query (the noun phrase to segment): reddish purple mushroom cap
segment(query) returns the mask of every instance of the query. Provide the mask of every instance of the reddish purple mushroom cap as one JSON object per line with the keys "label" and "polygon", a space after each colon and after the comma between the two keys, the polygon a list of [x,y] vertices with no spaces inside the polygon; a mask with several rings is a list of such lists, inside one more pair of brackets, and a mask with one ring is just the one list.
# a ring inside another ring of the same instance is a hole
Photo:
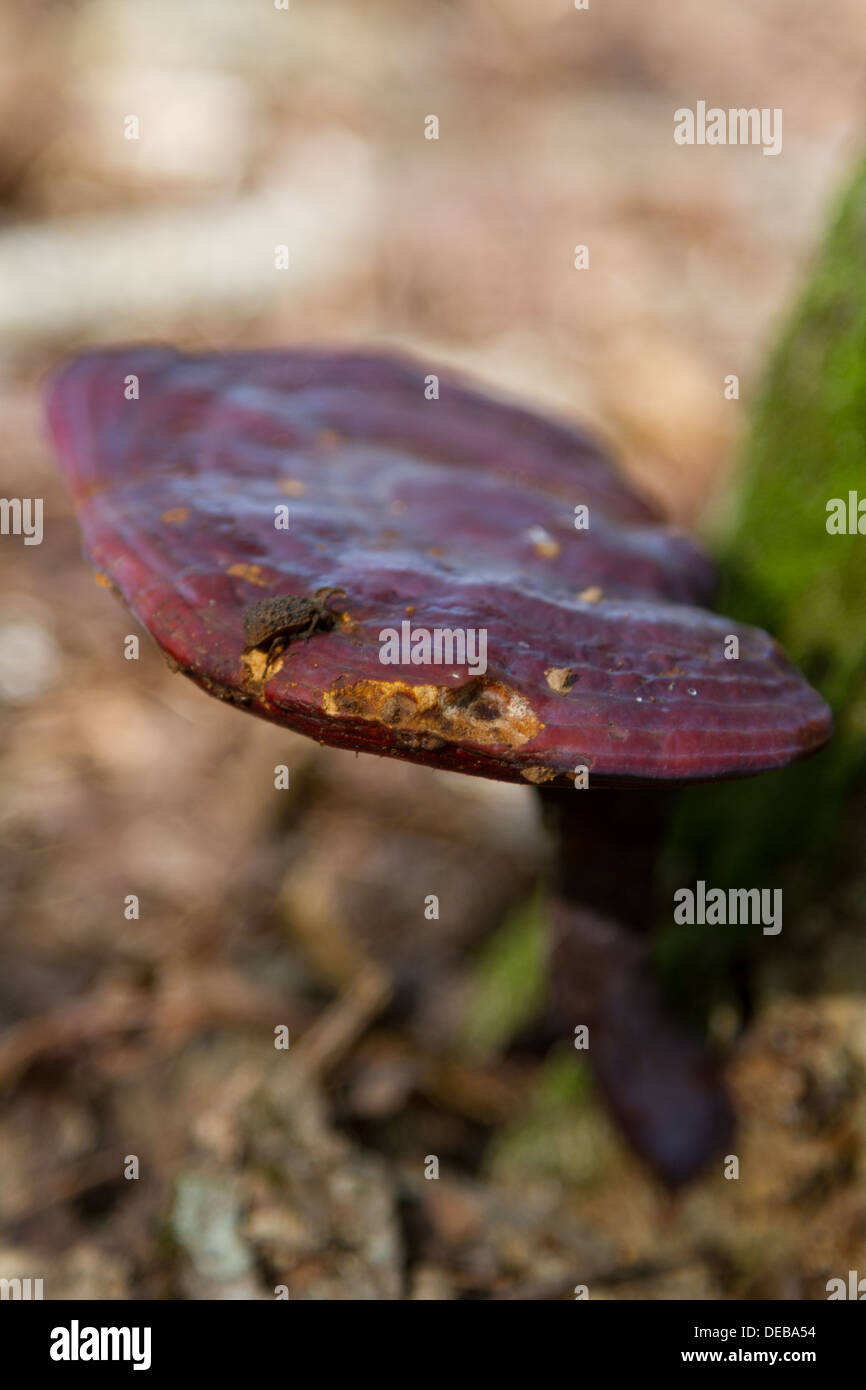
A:
{"label": "reddish purple mushroom cap", "polygon": [[[509,781],[567,786],[582,765],[595,786],[704,780],[758,773],[814,752],[832,732],[829,710],[767,634],[705,611],[713,590],[713,567],[697,543],[665,526],[583,433],[477,393],[440,375],[437,399],[426,368],[381,356],[294,350],[185,356],[166,348],[124,347],[87,354],[61,369],[49,386],[48,423],[76,507],[88,556],[180,669],[210,693],[326,743]],[[332,618],[277,651],[245,647],[244,614],[256,601],[285,594],[308,598],[326,589],[345,590],[325,600]],[[414,664],[411,653],[425,657],[424,632],[441,662]],[[460,632],[469,639],[470,650],[460,663]]]}

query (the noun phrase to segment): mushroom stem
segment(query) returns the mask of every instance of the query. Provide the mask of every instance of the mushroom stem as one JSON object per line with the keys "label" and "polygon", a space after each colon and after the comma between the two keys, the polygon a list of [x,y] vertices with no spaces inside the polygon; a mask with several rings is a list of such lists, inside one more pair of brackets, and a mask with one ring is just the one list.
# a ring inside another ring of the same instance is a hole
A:
{"label": "mushroom stem", "polygon": [[665,1015],[649,965],[646,936],[653,922],[653,885],[655,861],[670,806],[669,792],[602,790],[578,793],[555,789],[540,789],[545,816],[558,836],[558,852],[550,905],[550,967],[553,1010],[571,1036],[578,1025],[587,1025],[590,1034],[587,1058],[610,1111],[631,1145],[666,1183],[673,1187],[689,1180],[729,1143],[733,1125],[732,1109],[715,1065],[701,1042],[686,1035]]}

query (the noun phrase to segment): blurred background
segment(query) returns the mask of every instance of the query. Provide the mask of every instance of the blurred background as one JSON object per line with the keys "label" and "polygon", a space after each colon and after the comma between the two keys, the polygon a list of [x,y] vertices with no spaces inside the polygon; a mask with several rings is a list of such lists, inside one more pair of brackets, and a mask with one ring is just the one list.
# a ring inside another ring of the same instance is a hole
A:
{"label": "blurred background", "polygon": [[[266,0],[0,0],[0,493],[46,499],[43,545],[0,539],[0,1275],[44,1277],[46,1298],[270,1298],[277,1283],[308,1299],[568,1298],[583,1283],[595,1298],[824,1298],[826,1279],[866,1270],[865,1000],[847,988],[838,939],[819,994],[781,969],[752,988],[748,1017],[735,997],[708,998],[703,1024],[723,1049],[739,1116],[740,1181],[712,1173],[672,1200],[614,1134],[573,1051],[551,1042],[543,985],[543,916],[538,889],[548,850],[531,791],[322,749],[206,700],[145,643],[139,663],[122,659],[132,619],[94,582],[41,431],[40,383],[60,358],[93,344],[147,338],[198,348],[328,341],[402,348],[594,428],[671,516],[712,538],[730,507],[738,447],[769,346],[823,233],[829,201],[860,148],[866,101],[866,29],[859,0],[617,1],[577,12],[569,0],[293,0],[287,13]],[[673,111],[697,103],[783,108],[784,151],[674,144]],[[292,1070],[273,1046],[273,1019],[284,1020],[305,1064]],[[444,880],[451,886],[439,923],[425,922],[419,903]],[[863,925],[860,897],[847,886],[846,922]],[[273,765],[292,767],[291,792],[273,790]],[[124,896],[138,893],[141,919],[124,920]],[[275,270],[275,245],[289,246],[290,268]],[[574,270],[576,245],[589,247],[589,270]],[[368,985],[396,981],[391,1004]],[[439,1157],[439,1181],[425,1179],[427,1156]]]}

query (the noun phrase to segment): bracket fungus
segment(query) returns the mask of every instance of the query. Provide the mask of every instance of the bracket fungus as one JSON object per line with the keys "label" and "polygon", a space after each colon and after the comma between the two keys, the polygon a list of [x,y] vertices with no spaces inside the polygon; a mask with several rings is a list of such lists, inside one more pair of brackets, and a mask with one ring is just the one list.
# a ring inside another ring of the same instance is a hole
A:
{"label": "bracket fungus", "polygon": [[590,1058],[612,1111],[638,1150],[672,1183],[688,1178],[728,1136],[730,1110],[703,1049],[681,1038],[658,1009],[640,934],[650,919],[649,882],[658,800],[646,789],[759,773],[815,751],[830,737],[829,710],[767,634],[706,611],[715,587],[712,563],[694,540],[664,524],[586,435],[396,359],[348,352],[292,350],[183,355],[169,348],[141,346],[94,351],[61,368],[48,389],[48,424],[76,507],[87,554],[180,670],[210,693],[323,743],[537,787],[559,823],[562,863],[552,902],[555,999],[569,1025],[591,1024]]}

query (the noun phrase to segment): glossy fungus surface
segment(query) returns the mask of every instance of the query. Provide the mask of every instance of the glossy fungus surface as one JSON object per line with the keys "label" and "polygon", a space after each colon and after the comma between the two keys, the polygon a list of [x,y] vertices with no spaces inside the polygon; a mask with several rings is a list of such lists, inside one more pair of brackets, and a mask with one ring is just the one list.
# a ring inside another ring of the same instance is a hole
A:
{"label": "glossy fungus surface", "polygon": [[[48,424],[76,507],[87,553],[97,572],[115,588],[174,663],[207,691],[323,742],[506,780],[565,786],[582,765],[595,785],[683,782],[757,773],[816,750],[830,734],[829,710],[767,634],[705,611],[713,590],[713,567],[696,542],[664,525],[586,435],[438,376],[438,399],[427,366],[358,353],[291,350],[185,356],[168,348],[123,347],[87,354],[63,368],[49,385]],[[258,600],[285,595],[309,597],[325,587],[346,590],[329,602],[334,619],[276,655],[245,650],[244,615]]]}

